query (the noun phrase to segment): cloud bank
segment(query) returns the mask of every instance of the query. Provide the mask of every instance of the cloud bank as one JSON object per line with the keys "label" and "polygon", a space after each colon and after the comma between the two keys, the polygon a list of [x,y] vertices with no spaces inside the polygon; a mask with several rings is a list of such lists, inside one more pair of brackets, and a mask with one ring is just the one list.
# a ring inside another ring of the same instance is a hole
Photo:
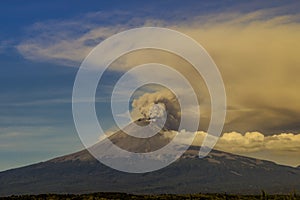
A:
{"label": "cloud bank", "polygon": [[[231,132],[227,133],[224,133],[219,139],[215,147],[215,149],[236,154],[274,161],[274,162],[285,165],[297,166],[300,165],[300,134],[288,133],[282,133],[266,136],[262,133],[258,132],[247,132],[244,134],[236,132]],[[194,141],[194,145],[200,146],[206,134],[205,132],[197,132],[197,136]]]}

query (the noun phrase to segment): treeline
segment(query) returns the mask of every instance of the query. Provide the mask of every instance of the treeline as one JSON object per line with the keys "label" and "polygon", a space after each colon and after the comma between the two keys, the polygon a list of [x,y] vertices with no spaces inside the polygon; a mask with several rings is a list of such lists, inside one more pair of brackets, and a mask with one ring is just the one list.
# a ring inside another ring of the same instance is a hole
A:
{"label": "treeline", "polygon": [[61,199],[70,200],[97,200],[116,199],[120,200],[133,199],[149,199],[147,200],[157,199],[161,200],[178,199],[186,200],[190,199],[213,200],[244,200],[248,199],[259,200],[295,200],[299,199],[300,200],[300,196],[295,193],[292,193],[288,195],[268,195],[263,190],[261,195],[241,195],[219,194],[194,194],[178,195],[172,194],[150,195],[138,195],[122,193],[102,193],[80,194],[51,194],[29,195],[15,195],[7,197],[0,197],[0,200],[57,200]]}

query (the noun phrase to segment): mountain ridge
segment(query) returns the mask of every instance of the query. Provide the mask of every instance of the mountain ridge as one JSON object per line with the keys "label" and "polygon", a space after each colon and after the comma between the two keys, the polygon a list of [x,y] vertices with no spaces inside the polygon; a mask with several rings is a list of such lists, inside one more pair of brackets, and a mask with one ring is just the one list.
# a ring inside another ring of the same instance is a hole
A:
{"label": "mountain ridge", "polygon": [[[168,166],[156,171],[138,174],[134,174],[118,171],[107,166],[101,163],[91,155],[89,151],[85,149],[68,155],[58,157],[46,161],[23,167],[0,172],[0,196],[27,194],[56,193],[70,193],[77,194],[99,192],[121,192],[137,194],[160,194],[165,193],[180,194],[203,193],[223,193],[246,194],[260,194],[262,190],[272,194],[281,193],[300,192],[300,168],[279,165],[274,162],[241,156],[216,150],[212,150],[205,158],[198,158],[199,146],[190,146],[188,150],[178,159]],[[171,137],[164,132],[159,132],[148,140],[139,140],[140,144],[130,145],[136,140],[134,137],[126,135],[123,131],[118,131],[108,138],[115,144],[130,151],[139,152],[146,152],[154,150],[148,146],[154,145],[154,149],[159,147],[169,142]]]}
{"label": "mountain ridge", "polygon": [[69,155],[56,158],[47,161],[15,169],[8,170],[0,173],[0,182],[5,184],[0,184],[0,195],[5,196],[15,194],[65,193],[113,192],[122,192],[142,194],[177,193],[212,193],[216,192],[221,193],[241,193],[258,194],[262,189],[270,193],[288,193],[295,190],[300,191],[299,180],[300,182],[300,170],[292,167],[278,165],[273,162],[250,158],[214,150],[205,158],[201,159],[197,158],[198,147],[191,147],[182,157],[166,168],[153,172],[141,174],[131,174],[117,171],[102,164],[91,156],[87,150],[83,150]]}

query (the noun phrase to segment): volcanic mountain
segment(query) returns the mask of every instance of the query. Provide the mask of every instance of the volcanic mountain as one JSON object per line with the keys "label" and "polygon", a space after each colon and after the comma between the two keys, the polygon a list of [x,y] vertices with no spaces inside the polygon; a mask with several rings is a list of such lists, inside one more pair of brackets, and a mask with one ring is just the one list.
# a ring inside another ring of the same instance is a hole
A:
{"label": "volcanic mountain", "polygon": [[[235,155],[215,150],[211,151],[209,155],[201,160],[198,157],[199,146],[191,146],[180,158],[169,166],[153,172],[136,174],[121,172],[108,167],[97,160],[86,150],[81,151],[47,161],[15,169],[0,172],[0,196],[23,194],[60,193],[75,193],[108,192],[145,193],[151,194],[164,193],[259,193],[263,190],[269,193],[288,193],[294,191],[300,191],[300,169],[286,166],[278,165],[272,162]],[[109,137],[114,144],[131,151],[138,152],[146,152],[161,148],[164,145],[169,142],[172,137],[164,135],[167,130],[161,130],[149,140],[137,141],[138,139],[127,135],[122,131],[118,131]],[[136,122],[140,125],[149,123],[147,120],[143,119]],[[135,142],[139,142],[139,146],[135,146]],[[127,129],[131,128],[130,124]]]}

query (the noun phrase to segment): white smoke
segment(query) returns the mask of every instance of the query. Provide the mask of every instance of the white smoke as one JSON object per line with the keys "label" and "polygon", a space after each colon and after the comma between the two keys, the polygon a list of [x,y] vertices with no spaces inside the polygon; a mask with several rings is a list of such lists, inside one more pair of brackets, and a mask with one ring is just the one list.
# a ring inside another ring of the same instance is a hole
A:
{"label": "white smoke", "polygon": [[157,92],[151,93],[146,93],[138,98],[133,100],[132,105],[133,109],[132,113],[134,118],[139,118],[136,116],[142,116],[142,117],[151,119],[164,117],[166,114],[167,120],[166,118],[165,128],[173,130],[177,130],[180,122],[181,116],[180,106],[175,95],[170,91],[166,89]]}
{"label": "white smoke", "polygon": [[164,104],[160,103],[153,103],[151,106],[150,110],[148,114],[151,119],[160,118],[164,117],[166,114],[166,108]]}

